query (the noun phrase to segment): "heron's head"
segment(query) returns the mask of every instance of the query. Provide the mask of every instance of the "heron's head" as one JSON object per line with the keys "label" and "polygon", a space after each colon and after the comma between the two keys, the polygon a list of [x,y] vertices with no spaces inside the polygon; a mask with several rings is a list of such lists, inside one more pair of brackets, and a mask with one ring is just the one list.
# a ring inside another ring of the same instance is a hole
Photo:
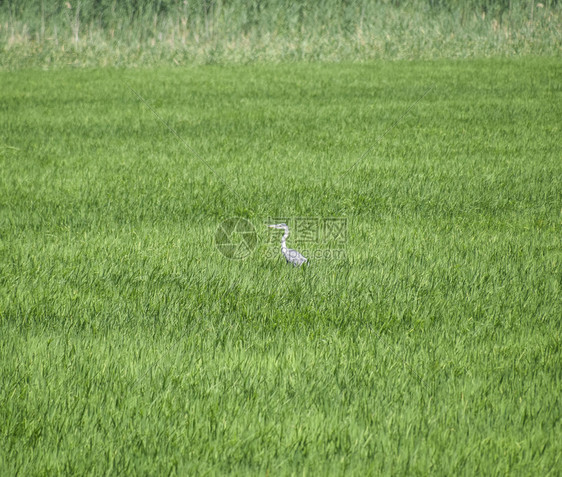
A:
{"label": "heron's head", "polygon": [[284,223],[279,223],[281,224],[276,224],[270,225],[267,227],[271,228],[280,229],[284,229],[282,230],[288,229],[288,226]]}

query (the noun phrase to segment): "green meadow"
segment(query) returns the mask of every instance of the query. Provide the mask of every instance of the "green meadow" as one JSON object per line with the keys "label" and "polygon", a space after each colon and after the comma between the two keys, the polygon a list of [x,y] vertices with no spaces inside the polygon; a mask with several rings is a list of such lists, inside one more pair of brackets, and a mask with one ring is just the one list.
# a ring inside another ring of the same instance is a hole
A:
{"label": "green meadow", "polygon": [[[313,8],[301,2],[148,2],[144,1],[0,3],[0,475],[15,475],[561,475],[562,461],[562,65],[561,58],[558,2],[324,2]],[[309,257],[308,267],[286,265],[280,249],[281,232],[266,225],[285,221],[292,229],[287,245]]]}
{"label": "green meadow", "polygon": [[[557,475],[561,466],[562,164],[560,153],[560,64],[555,59],[225,66],[133,70],[21,71],[1,74],[0,223],[0,362],[0,466],[5,474],[299,474],[505,474]],[[346,219],[345,243],[301,243],[296,231],[288,246],[312,250],[344,250],[346,254],[312,260],[307,268],[293,268],[282,260],[277,235],[271,237],[266,227],[269,217]],[[257,239],[251,254],[243,260],[229,260],[217,250],[216,228],[229,217],[246,217],[255,228]],[[134,89],[162,121],[129,89]],[[185,145],[162,122],[173,128]]]}

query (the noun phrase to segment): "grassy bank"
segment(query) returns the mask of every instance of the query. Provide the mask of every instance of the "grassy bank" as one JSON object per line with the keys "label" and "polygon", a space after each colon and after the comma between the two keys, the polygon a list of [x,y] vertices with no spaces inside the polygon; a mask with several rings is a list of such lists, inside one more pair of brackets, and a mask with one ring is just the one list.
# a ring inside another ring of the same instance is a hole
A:
{"label": "grassy bank", "polygon": [[[532,59],[317,65],[212,66],[184,68],[0,73],[0,268],[0,469],[2,474],[197,474],[201,473],[320,474],[555,475],[562,455],[561,253],[560,68],[556,59]],[[345,257],[312,260],[307,270],[287,267],[265,233],[270,217],[284,217],[293,225],[298,217],[347,219],[345,243],[306,243],[296,229],[289,243],[297,248],[345,249]],[[217,250],[215,233],[223,218],[246,216],[259,234],[256,249],[244,260],[228,260]],[[189,152],[129,90],[124,81],[136,89],[201,157]],[[377,143],[377,139],[409,109],[409,113]]]}
{"label": "grassy bank", "polygon": [[372,1],[346,2],[331,0],[316,2],[273,0],[267,2],[223,1],[186,2],[182,1],[145,2],[141,1],[61,1],[43,0],[39,2],[3,2],[0,6],[0,68],[11,69],[26,67],[55,68],[69,66],[133,66],[166,64],[274,62],[297,61],[363,61],[377,59],[421,59],[537,55],[560,56],[562,7],[558,2],[504,1]]}

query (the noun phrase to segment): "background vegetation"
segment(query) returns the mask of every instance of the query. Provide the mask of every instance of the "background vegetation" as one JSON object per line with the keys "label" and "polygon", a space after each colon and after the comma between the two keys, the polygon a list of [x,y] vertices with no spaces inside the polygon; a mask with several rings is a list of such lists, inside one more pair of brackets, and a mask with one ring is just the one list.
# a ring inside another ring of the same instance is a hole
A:
{"label": "background vegetation", "polygon": [[234,0],[162,0],[154,2],[145,0],[81,0],[45,0],[30,2],[3,0],[0,4],[0,64],[2,68],[112,65],[121,66],[231,62],[315,60],[343,61],[362,61],[381,58],[402,59],[530,55],[560,55],[562,8],[557,1],[497,0],[357,1],[323,0],[317,2],[285,0],[254,1]]}

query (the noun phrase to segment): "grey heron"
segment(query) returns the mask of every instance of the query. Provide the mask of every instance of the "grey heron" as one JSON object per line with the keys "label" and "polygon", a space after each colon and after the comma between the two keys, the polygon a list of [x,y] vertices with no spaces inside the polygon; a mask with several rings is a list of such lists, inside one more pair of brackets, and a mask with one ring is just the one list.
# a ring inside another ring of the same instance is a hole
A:
{"label": "grey heron", "polygon": [[300,266],[308,262],[306,258],[301,254],[297,251],[292,249],[288,249],[286,245],[286,241],[289,235],[289,227],[284,222],[279,224],[270,225],[267,227],[271,228],[280,229],[284,230],[284,234],[281,240],[281,250],[287,262],[293,264],[293,266]]}

